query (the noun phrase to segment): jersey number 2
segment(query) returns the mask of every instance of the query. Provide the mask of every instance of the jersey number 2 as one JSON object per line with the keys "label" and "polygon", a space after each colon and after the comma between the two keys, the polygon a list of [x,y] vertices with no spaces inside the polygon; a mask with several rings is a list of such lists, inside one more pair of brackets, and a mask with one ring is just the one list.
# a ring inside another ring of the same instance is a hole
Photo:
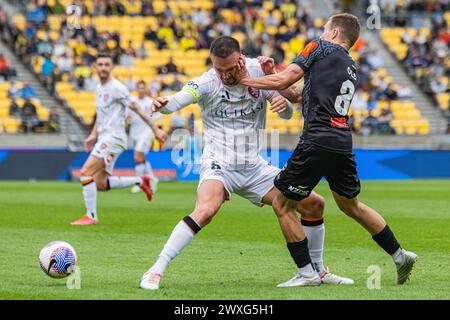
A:
{"label": "jersey number 2", "polygon": [[337,95],[335,102],[335,108],[338,114],[344,116],[346,116],[348,112],[355,90],[354,84],[349,80],[345,80],[342,84],[340,91],[341,95]]}

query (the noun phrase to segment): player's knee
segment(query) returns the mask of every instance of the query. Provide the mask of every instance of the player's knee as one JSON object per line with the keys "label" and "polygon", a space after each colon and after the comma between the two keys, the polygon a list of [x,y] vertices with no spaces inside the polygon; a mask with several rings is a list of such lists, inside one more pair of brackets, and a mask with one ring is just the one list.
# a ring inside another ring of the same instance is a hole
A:
{"label": "player's knee", "polygon": [[109,188],[108,179],[95,179],[95,181],[97,188],[98,191],[105,191],[109,190]]}
{"label": "player's knee", "polygon": [[322,196],[315,194],[311,200],[304,204],[301,201],[298,206],[297,211],[301,214],[303,218],[319,218],[323,217],[325,205],[325,200]]}

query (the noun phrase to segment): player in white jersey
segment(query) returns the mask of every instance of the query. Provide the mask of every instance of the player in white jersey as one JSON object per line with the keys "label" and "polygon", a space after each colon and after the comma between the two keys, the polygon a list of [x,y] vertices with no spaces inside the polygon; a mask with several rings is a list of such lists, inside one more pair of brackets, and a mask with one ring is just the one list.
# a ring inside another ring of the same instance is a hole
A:
{"label": "player in white jersey", "polygon": [[127,138],[125,128],[125,123],[127,108],[129,108],[138,114],[152,129],[159,140],[164,141],[166,137],[165,133],[158,129],[150,117],[133,101],[127,88],[120,82],[111,76],[113,65],[111,55],[101,53],[97,57],[95,65],[100,81],[96,89],[95,105],[96,109],[96,121],[91,133],[85,141],[84,147],[86,151],[92,151],[82,168],[80,174],[80,180],[83,186],[82,192],[86,208],[86,213],[81,219],[74,221],[71,225],[92,225],[98,223],[97,210],[97,190],[106,191],[116,188],[123,188],[138,184],[145,193],[150,202],[152,195],[149,176],[135,177],[111,177],[115,162],[120,154],[126,149]]}
{"label": "player in white jersey", "polygon": [[[141,288],[151,290],[159,289],[160,280],[169,263],[190,243],[195,235],[212,220],[224,201],[230,199],[232,193],[236,193],[257,205],[266,204],[271,205],[275,192],[273,180],[280,170],[261,158],[259,154],[258,136],[265,127],[267,100],[271,105],[271,111],[278,113],[281,118],[288,119],[292,117],[292,105],[276,91],[257,90],[238,84],[234,77],[240,54],[239,44],[236,39],[224,36],[216,39],[211,46],[210,55],[214,68],[189,82],[182,90],[172,96],[156,98],[153,103],[153,111],[164,113],[171,113],[193,103],[198,103],[201,108],[202,119],[204,126],[205,145],[202,157],[196,204],[194,211],[177,224],[155,263],[143,276],[140,283]],[[298,210],[302,215],[302,223],[306,224],[305,231],[308,235],[311,258],[321,276],[309,284],[332,283],[352,284],[353,280],[333,275],[323,267],[323,254],[324,232],[323,216],[324,202],[323,198],[314,192],[308,197],[298,204]],[[257,59],[247,59],[246,64],[250,74],[254,76],[265,75]],[[287,222],[278,217],[283,234]],[[300,224],[297,219],[298,229]]]}
{"label": "player in white jersey", "polygon": [[[139,115],[132,111],[127,114],[130,122],[129,134],[133,145],[134,150],[135,172],[137,176],[149,175],[151,179],[151,189],[154,194],[156,191],[157,185],[159,180],[154,174],[150,164],[146,159],[146,155],[150,150],[154,137],[153,131],[142,119]],[[147,115],[151,113],[151,105],[153,100],[147,95],[147,89],[145,81],[141,80],[137,85],[138,96],[135,101],[144,111]],[[132,193],[137,193],[142,189],[136,185],[132,189]],[[158,112],[152,115],[154,121],[160,116]]]}

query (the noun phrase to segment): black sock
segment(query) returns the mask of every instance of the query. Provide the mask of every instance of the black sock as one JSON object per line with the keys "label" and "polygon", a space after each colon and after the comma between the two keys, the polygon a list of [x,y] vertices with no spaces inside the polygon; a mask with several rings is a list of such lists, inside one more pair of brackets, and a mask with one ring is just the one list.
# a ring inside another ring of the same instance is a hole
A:
{"label": "black sock", "polygon": [[192,230],[196,235],[201,229],[201,227],[189,216],[185,216],[183,219],[183,220]]}
{"label": "black sock", "polygon": [[401,247],[399,243],[396,239],[394,235],[388,225],[386,225],[382,231],[372,237],[375,242],[389,254],[391,255],[397,251]]}
{"label": "black sock", "polygon": [[309,253],[308,245],[308,241],[306,237],[305,239],[298,242],[292,243],[287,243],[287,246],[292,258],[296,264],[298,268],[301,268],[311,263],[311,259]]}

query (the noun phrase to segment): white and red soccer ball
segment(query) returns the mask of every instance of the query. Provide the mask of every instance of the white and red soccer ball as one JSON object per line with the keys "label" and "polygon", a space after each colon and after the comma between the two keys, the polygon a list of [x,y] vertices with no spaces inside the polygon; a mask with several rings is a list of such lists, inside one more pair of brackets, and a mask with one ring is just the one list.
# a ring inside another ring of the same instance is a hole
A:
{"label": "white and red soccer ball", "polygon": [[44,273],[51,277],[56,278],[63,278],[71,274],[74,270],[77,261],[77,257],[76,253],[74,249],[69,243],[62,241],[53,241],[44,246],[39,255],[39,263],[41,268]]}

